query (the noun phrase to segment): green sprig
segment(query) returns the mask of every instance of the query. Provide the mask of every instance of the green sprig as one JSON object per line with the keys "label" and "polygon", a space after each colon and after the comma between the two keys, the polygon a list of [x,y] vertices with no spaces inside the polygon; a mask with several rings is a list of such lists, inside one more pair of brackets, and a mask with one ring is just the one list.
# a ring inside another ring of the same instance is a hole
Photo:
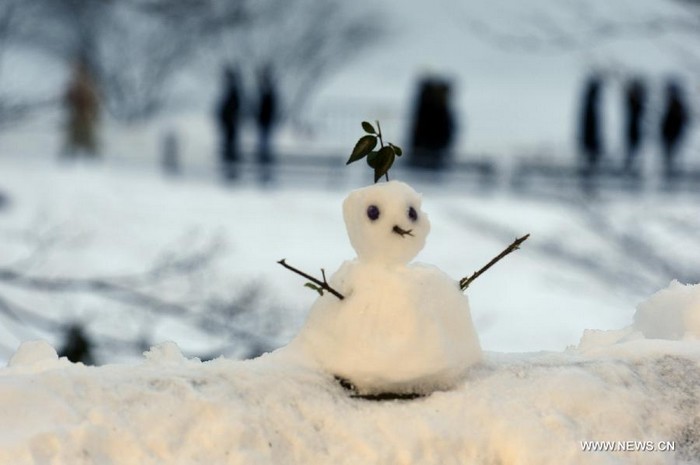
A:
{"label": "green sprig", "polygon": [[[366,134],[360,138],[355,145],[346,165],[367,157],[367,163],[374,171],[374,183],[378,182],[383,175],[389,181],[388,172],[394,162],[396,157],[400,157],[403,153],[402,149],[394,144],[384,142],[379,121],[376,121],[376,129],[370,122],[362,121],[361,125]],[[375,150],[378,143],[380,148]]]}

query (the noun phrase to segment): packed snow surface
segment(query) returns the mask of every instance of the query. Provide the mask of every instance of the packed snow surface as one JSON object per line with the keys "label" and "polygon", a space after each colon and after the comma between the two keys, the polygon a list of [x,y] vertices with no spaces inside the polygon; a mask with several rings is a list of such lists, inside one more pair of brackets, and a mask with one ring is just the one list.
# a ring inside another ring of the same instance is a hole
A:
{"label": "packed snow surface", "polygon": [[[322,267],[330,274],[355,254],[349,243],[340,204],[352,189],[366,184],[371,174],[363,165],[339,178],[331,173],[298,177],[291,173],[266,190],[249,181],[226,187],[198,177],[164,178],[154,169],[134,169],[106,159],[101,164],[57,164],[53,158],[0,157],[0,190],[6,201],[0,212],[0,262],[5,266],[21,263],[29,276],[80,278],[133,276],[157,266],[171,256],[220,244],[205,277],[187,286],[179,279],[148,290],[167,302],[231,301],[251,287],[260,289],[258,302],[230,323],[269,340],[273,349],[286,344],[299,331],[317,295],[303,286],[304,282],[275,263],[282,258],[316,276]],[[684,282],[698,282],[695,271],[700,258],[696,232],[700,229],[700,208],[695,195],[684,193],[604,191],[594,202],[572,196],[546,197],[515,192],[475,192],[460,178],[447,178],[438,186],[406,177],[424,195],[421,208],[428,212],[433,226],[417,261],[434,265],[456,281],[480,268],[517,237],[532,233],[523,247],[483,275],[467,290],[471,312],[483,350],[501,352],[560,350],[577,343],[586,327],[607,330],[631,324],[635,305],[676,278]],[[248,349],[229,333],[216,338],[168,318],[155,320],[141,310],[85,293],[39,293],[2,284],[1,293],[12,303],[58,321],[88,322],[90,333],[97,341],[144,336],[149,345],[173,339],[189,357],[223,353],[232,358],[245,356]],[[61,334],[39,328],[25,329],[9,318],[0,328],[0,363],[6,363],[21,341],[46,338],[54,347],[62,346]],[[100,364],[139,357],[142,350],[122,353],[104,343],[96,354]]]}
{"label": "packed snow surface", "polygon": [[[355,397],[294,343],[256,359],[236,362],[222,358],[207,362],[185,358],[173,342],[153,347],[139,363],[90,367],[59,359],[52,347],[41,341],[24,342],[0,374],[0,463],[5,464],[237,464],[523,464],[700,464],[700,339],[691,335],[683,340],[647,339],[639,331],[636,338],[627,341],[592,343],[559,353],[500,354],[487,352],[482,362],[473,366],[458,385],[414,400],[373,401]],[[641,305],[656,314],[686,304],[688,288],[674,284]]]}
{"label": "packed snow surface", "polygon": [[652,339],[679,340],[696,340],[700,338],[700,284],[683,284],[674,279],[667,287],[657,292],[637,306],[633,324],[622,329],[605,331],[599,330],[586,330],[579,344],[579,349],[586,350],[615,344],[621,342],[636,340],[645,338]]}
{"label": "packed snow surface", "polygon": [[308,319],[296,341],[331,373],[351,381],[360,392],[429,392],[438,387],[451,387],[470,366],[481,359],[481,350],[471,317],[468,300],[460,291],[458,282],[433,266],[407,263],[422,249],[430,228],[428,217],[421,209],[421,197],[407,184],[395,180],[355,190],[344,200],[343,209],[347,231],[358,258],[344,263],[331,278],[330,285],[343,295],[343,299],[329,293],[322,295],[313,306]]}
{"label": "packed snow surface", "polygon": [[645,302],[639,305],[635,317],[635,325],[645,336],[650,338],[681,339],[685,337],[700,337],[700,285],[685,285],[674,280],[669,287],[658,292]]}
{"label": "packed snow surface", "polygon": [[[384,464],[653,464],[700,463],[700,344],[696,341],[639,340],[618,344],[590,356],[579,353],[486,354],[484,362],[472,368],[465,380],[453,389],[408,401],[372,401],[353,397],[335,379],[290,346],[250,361],[233,361],[221,358],[206,363],[185,359],[172,342],[153,348],[139,364],[88,367],[57,358],[46,343],[28,343],[20,348],[10,367],[0,370],[0,464],[34,464],[74,465],[83,464]],[[607,441],[614,451],[588,453],[589,441]]]}
{"label": "packed snow surface", "polygon": [[[469,290],[473,308],[483,318],[479,334],[486,337],[484,360],[470,368],[456,385],[410,401],[375,402],[353,397],[319,361],[292,344],[269,355],[243,362],[221,358],[205,363],[183,357],[178,346],[169,343],[155,347],[137,363],[87,367],[59,359],[50,344],[26,342],[0,372],[0,464],[119,464],[268,463],[527,464],[700,464],[700,445],[698,307],[692,304],[697,285],[674,284],[640,305],[656,324],[673,317],[680,330],[669,335],[646,333],[639,317],[633,320],[635,298],[605,299],[616,289],[528,251],[545,250],[547,236],[577,237],[555,249],[590,255],[608,250],[572,212],[572,205],[542,205],[526,198],[519,198],[515,209],[508,198],[431,193],[431,214],[436,226],[420,259],[441,266],[452,279],[476,268],[516,236],[509,231],[494,238],[476,233],[494,217],[521,232],[533,232],[532,244]],[[27,254],[15,233],[32,224],[65,224],[79,232],[73,249],[53,251],[37,274],[99,275],[130,271],[188,225],[197,224],[206,231],[220,227],[238,248],[226,267],[240,273],[216,278],[227,286],[269,263],[269,273],[289,303],[299,295],[313,299],[312,292],[301,293],[298,281],[273,264],[282,250],[307,260],[302,266],[338,264],[352,254],[339,224],[337,199],[324,192],[310,197],[286,188],[263,195],[247,187],[226,190],[187,183],[153,182],[152,178],[102,170],[56,170],[54,166],[3,161],[0,176],[12,202],[2,215],[6,241],[0,251],[8,263]],[[696,217],[696,200],[655,198],[630,201],[622,198],[595,206],[621,214],[619,220],[662,226],[659,210],[674,218]],[[586,327],[604,329],[586,331],[577,348],[559,352],[508,354],[494,351],[562,347]],[[75,309],[54,295],[47,303],[27,294],[26,305],[66,314]],[[664,234],[664,254],[682,263],[692,249]],[[117,327],[125,315],[103,305],[97,324]],[[543,276],[566,276],[570,290],[543,286]],[[618,259],[618,254],[598,254],[598,259]],[[608,451],[586,452],[582,449],[604,448]]]}

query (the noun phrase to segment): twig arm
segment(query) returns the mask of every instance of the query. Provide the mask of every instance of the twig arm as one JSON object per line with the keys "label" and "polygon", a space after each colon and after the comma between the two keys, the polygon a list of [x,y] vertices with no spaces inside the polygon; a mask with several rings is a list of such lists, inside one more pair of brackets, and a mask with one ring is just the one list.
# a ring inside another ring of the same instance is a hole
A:
{"label": "twig arm", "polygon": [[338,299],[343,300],[344,296],[329,285],[326,279],[325,270],[321,270],[323,278],[323,282],[317,279],[298,269],[291,266],[286,263],[286,259],[282,259],[277,262],[284,267],[297,274],[307,279],[317,285],[322,289],[327,291],[337,297]]}
{"label": "twig arm", "polygon": [[471,283],[473,281],[503,258],[512,252],[519,249],[519,247],[523,242],[529,238],[530,234],[526,234],[525,236],[518,238],[498,255],[483,267],[468,277],[462,278],[459,283],[462,291],[466,290]]}

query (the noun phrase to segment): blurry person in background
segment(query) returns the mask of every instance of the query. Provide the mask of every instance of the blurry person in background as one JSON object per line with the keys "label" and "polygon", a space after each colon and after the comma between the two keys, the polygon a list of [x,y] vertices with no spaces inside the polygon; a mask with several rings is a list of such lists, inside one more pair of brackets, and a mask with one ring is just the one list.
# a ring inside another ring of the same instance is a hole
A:
{"label": "blurry person in background", "polygon": [[180,150],[180,144],[176,133],[174,129],[169,129],[162,135],[161,164],[163,171],[166,175],[174,176],[179,175],[181,171]]}
{"label": "blurry person in background", "polygon": [[420,80],[418,94],[415,102],[411,136],[411,151],[409,157],[409,164],[412,168],[435,170],[441,170],[446,164],[449,149],[454,137],[454,120],[450,105],[450,84],[443,79],[431,77]]}
{"label": "blurry person in background", "polygon": [[82,155],[93,158],[98,155],[97,128],[99,117],[99,99],[96,85],[86,60],[81,58],[76,61],[73,70],[73,74],[64,95],[64,104],[67,112],[66,131],[66,139],[62,155],[68,157],[77,157]]}
{"label": "blurry person in background", "polygon": [[57,350],[59,357],[65,357],[70,361],[74,363],[83,363],[86,365],[95,365],[95,359],[93,354],[94,344],[90,338],[83,324],[79,323],[73,323],[65,329],[63,345]]}
{"label": "blurry person in background", "polygon": [[662,111],[660,133],[664,159],[665,175],[668,179],[676,174],[675,159],[683,140],[689,120],[689,115],[685,104],[682,90],[680,84],[677,79],[672,78],[667,81],[664,107]]}
{"label": "blurry person in background", "polygon": [[603,151],[603,144],[601,134],[602,121],[601,114],[601,105],[602,77],[598,74],[594,72],[587,80],[584,89],[581,107],[581,114],[579,136],[579,147],[585,163],[585,174],[592,174],[595,170],[598,164]]}
{"label": "blurry person in background", "polygon": [[634,173],[636,169],[636,159],[643,137],[643,125],[647,96],[646,86],[640,77],[634,77],[626,83],[624,92],[625,114],[624,138],[625,142],[625,171],[629,174]]}
{"label": "blurry person in background", "polygon": [[277,108],[277,97],[273,75],[272,71],[270,66],[265,66],[260,73],[258,82],[259,88],[259,96],[256,122],[257,122],[259,137],[257,159],[260,169],[260,182],[267,183],[272,180],[272,173],[273,155],[271,151],[271,133],[276,120]]}
{"label": "blurry person in background", "polygon": [[224,71],[224,79],[222,96],[219,103],[217,115],[220,129],[221,145],[221,160],[223,172],[226,179],[231,180],[237,176],[237,166],[239,159],[238,139],[241,101],[240,88],[240,79],[237,71],[231,67],[227,67]]}

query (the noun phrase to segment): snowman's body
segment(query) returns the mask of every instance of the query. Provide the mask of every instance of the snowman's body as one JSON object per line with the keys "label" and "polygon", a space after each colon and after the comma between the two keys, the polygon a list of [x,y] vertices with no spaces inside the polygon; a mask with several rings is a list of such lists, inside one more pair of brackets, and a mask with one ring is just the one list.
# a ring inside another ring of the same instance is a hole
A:
{"label": "snowman's body", "polygon": [[345,262],[330,280],[330,285],[346,297],[341,300],[329,293],[320,297],[312,307],[309,316],[296,341],[331,374],[350,380],[361,393],[388,392],[424,392],[451,387],[469,366],[481,359],[481,349],[472,322],[467,298],[462,293],[457,282],[435,267],[408,263],[422,248],[430,228],[429,219],[420,209],[420,196],[406,184],[393,181],[354,191],[344,202],[344,216],[351,242],[358,254],[358,259]]}

